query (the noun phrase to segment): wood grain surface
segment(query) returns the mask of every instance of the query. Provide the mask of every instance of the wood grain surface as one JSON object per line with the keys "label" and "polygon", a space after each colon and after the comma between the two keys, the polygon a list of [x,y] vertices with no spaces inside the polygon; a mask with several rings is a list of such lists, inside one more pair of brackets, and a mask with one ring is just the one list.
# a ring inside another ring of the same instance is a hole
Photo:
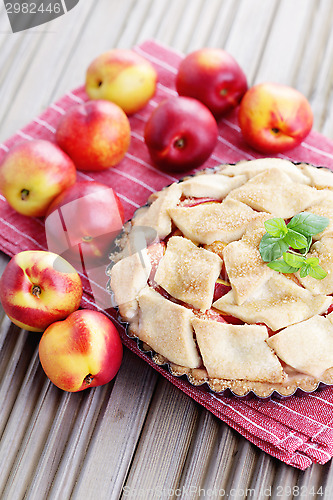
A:
{"label": "wood grain surface", "polygon": [[[324,466],[313,466],[303,472],[288,466],[262,452],[163,379],[143,361],[127,350],[121,369],[113,382],[103,387],[75,394],[64,393],[51,384],[44,375],[38,360],[38,338],[12,325],[1,309],[0,342],[0,498],[11,500],[74,499],[78,500],[131,498],[135,499],[214,498],[287,500],[293,498],[330,500],[333,495],[333,473],[331,461]],[[0,7],[0,141],[4,140],[69,90],[83,83],[86,67],[97,54],[114,47],[128,48],[152,37],[184,54],[204,46],[222,47],[230,52],[244,69],[250,84],[270,80],[297,87],[310,101],[315,116],[314,129],[333,139],[333,0],[80,0],[79,4],[67,14],[45,25],[13,35],[2,2]],[[0,255],[0,274],[9,260],[5,255]]]}

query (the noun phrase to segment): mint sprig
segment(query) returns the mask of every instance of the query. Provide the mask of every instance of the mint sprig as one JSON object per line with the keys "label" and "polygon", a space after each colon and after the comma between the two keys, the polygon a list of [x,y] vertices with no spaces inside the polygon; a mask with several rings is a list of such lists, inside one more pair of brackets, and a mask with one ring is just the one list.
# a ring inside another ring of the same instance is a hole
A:
{"label": "mint sprig", "polygon": [[293,230],[305,236],[312,236],[321,232],[327,227],[329,223],[329,218],[313,214],[309,212],[302,212],[294,216],[290,221],[287,226],[288,228]]}
{"label": "mint sprig", "polygon": [[281,218],[273,218],[268,220],[264,223],[266,231],[259,244],[259,251],[263,260],[270,268],[283,273],[294,273],[300,270],[300,276],[304,277],[308,275],[316,279],[323,279],[327,274],[325,270],[319,265],[319,260],[315,257],[306,257],[312,243],[312,236],[321,232],[329,225],[329,218],[307,212],[302,212],[292,218],[288,224]]}

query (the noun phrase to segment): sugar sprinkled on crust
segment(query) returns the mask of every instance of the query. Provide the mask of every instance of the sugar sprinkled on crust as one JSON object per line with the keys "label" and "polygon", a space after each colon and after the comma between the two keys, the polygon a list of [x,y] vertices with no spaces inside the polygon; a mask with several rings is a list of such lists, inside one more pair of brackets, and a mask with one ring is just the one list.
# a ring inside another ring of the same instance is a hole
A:
{"label": "sugar sprinkled on crust", "polygon": [[[327,266],[328,278],[314,282],[312,278],[281,274],[270,270],[262,261],[257,247],[265,231],[264,222],[274,216],[287,218],[305,210],[333,219],[333,177],[332,173],[306,164],[296,164],[280,159],[262,159],[251,161],[242,161],[235,165],[224,165],[206,173],[202,171],[184,182],[176,183],[150,197],[150,205],[140,211],[133,221],[133,225],[149,225],[156,229],[161,239],[168,238],[172,245],[174,228],[178,228],[178,237],[193,246],[193,257],[180,246],[172,259],[165,259],[158,264],[156,282],[146,281],[132,303],[132,312],[120,311],[130,323],[130,331],[145,342],[147,347],[155,350],[154,360],[159,363],[169,363],[171,372],[177,375],[186,374],[192,384],[207,383],[213,390],[222,391],[228,388],[240,396],[252,390],[264,398],[276,390],[284,395],[292,394],[298,386],[305,390],[315,390],[319,378],[326,383],[333,383],[333,357],[325,352],[325,342],[321,344],[331,326],[320,337],[317,351],[327,355],[324,363],[309,369],[303,366],[309,349],[292,344],[292,349],[287,348],[290,341],[299,338],[297,333],[293,337],[288,332],[299,332],[318,317],[320,323],[331,325],[330,318],[322,316],[332,303],[331,277],[333,273],[330,264],[333,253],[333,220],[325,231],[314,238],[318,240],[311,249],[312,255],[318,256],[323,267]],[[221,361],[212,367],[217,342],[212,340],[219,331],[229,332],[223,336],[233,343],[240,331],[250,337],[253,327],[266,328],[252,323],[267,323],[269,336],[264,342],[269,348],[259,357],[253,354],[255,363],[274,359],[274,370],[263,377],[246,373],[248,367],[244,364],[243,372],[225,374],[226,363]],[[210,309],[214,283],[223,262],[224,278],[230,281],[232,289],[213,304],[214,308]],[[200,343],[200,326],[209,322],[212,338],[205,334],[207,342],[213,342],[210,355],[201,356],[204,349]],[[179,206],[184,196],[213,197],[217,201]],[[196,251],[210,253],[216,260],[201,265]],[[230,325],[227,315],[238,315],[243,325]],[[209,282],[209,301],[205,301],[205,277]],[[228,182],[214,182],[214,175],[229,178]],[[173,282],[174,275],[181,276],[181,287]],[[279,361],[279,356],[287,362],[296,364],[294,369]],[[170,295],[163,294],[163,284],[167,293],[178,287],[178,292]],[[180,307],[182,312],[177,320],[173,314]],[[160,331],[164,331],[164,344],[159,341]],[[151,314],[151,303],[158,304]],[[168,260],[173,261],[171,266],[164,265]],[[209,264],[216,266],[212,274]],[[155,300],[149,303],[152,291]],[[164,323],[172,325],[164,328]]]}

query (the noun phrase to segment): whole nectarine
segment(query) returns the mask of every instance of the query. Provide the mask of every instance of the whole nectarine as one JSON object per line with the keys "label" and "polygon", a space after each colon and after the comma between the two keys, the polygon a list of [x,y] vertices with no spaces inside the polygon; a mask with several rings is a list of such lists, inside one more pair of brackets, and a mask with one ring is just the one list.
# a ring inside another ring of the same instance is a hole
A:
{"label": "whole nectarine", "polygon": [[239,123],[243,136],[246,142],[255,149],[262,153],[269,154],[278,153],[292,149],[301,143],[311,130],[313,122],[313,114],[309,103],[305,97],[297,90],[291,87],[280,84],[267,82],[258,84],[249,89],[244,96],[241,102],[238,115]]}
{"label": "whole nectarine", "polygon": [[153,66],[148,60],[131,50],[125,49],[113,49],[102,54],[92,61],[87,70],[86,75],[86,92],[91,99],[105,99],[113,102],[120,106],[127,114],[132,114],[138,111],[144,107],[155,93],[157,77],[157,73]]}
{"label": "whole nectarine", "polygon": [[233,56],[227,52],[219,48],[203,48],[192,52],[185,57],[180,64],[176,79],[176,89],[180,95],[196,98],[207,106],[217,119],[237,106],[247,89],[247,80],[245,74]]}
{"label": "whole nectarine", "polygon": [[79,266],[82,271],[82,265],[86,268],[108,262],[108,253],[114,239],[121,230],[124,222],[124,211],[121,201],[112,188],[95,181],[78,181],[68,189],[64,190],[53,202],[49,208],[45,221],[45,229],[48,247],[52,251],[62,255],[75,267]]}
{"label": "whole nectarine", "polygon": [[144,138],[153,162],[162,170],[175,171],[181,171],[201,166],[209,157],[217,144],[218,132],[216,120],[207,107],[197,100],[189,97],[172,97],[161,102],[148,119],[144,133]]}
{"label": "whole nectarine", "polygon": [[5,312],[13,323],[24,329],[31,331],[44,331],[51,323],[67,317],[72,312],[78,309],[82,295],[82,285],[80,277],[73,267],[63,258],[51,252],[32,250],[17,253],[8,263],[0,279],[0,299]]}
{"label": "whole nectarine", "polygon": [[66,188],[74,184],[76,177],[76,168],[70,157],[55,144],[47,140],[38,139],[19,142],[8,151],[0,165],[0,190],[13,209],[22,214],[29,216],[44,216],[51,202]]}
{"label": "whole nectarine", "polygon": [[56,140],[59,146],[70,156],[78,170],[88,170],[95,171],[104,170],[116,165],[122,160],[128,149],[130,144],[130,126],[128,118],[122,109],[114,103],[104,100],[96,100],[86,102],[72,106],[62,118],[59,123],[56,132]]}
{"label": "whole nectarine", "polygon": [[39,343],[39,355],[42,366],[49,379],[59,388],[71,392],[75,392],[105,384],[114,378],[120,368],[123,352],[121,340],[118,331],[110,319],[100,312],[85,309],[74,312],[63,321],[59,321],[49,326],[45,331]]}

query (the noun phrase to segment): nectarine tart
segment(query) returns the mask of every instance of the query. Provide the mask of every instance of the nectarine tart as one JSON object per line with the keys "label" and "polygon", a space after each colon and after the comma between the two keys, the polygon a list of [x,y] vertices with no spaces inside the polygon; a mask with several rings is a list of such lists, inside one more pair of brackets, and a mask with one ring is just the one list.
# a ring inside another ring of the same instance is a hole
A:
{"label": "nectarine tart", "polygon": [[128,335],[137,339],[139,347],[148,352],[157,364],[166,364],[174,376],[186,375],[193,385],[207,384],[212,391],[221,392],[228,389],[238,396],[252,392],[259,397],[267,397],[274,393],[289,396],[299,389],[308,392],[315,390],[320,384],[333,384],[333,251],[333,173],[327,169],[280,159],[267,158],[227,165],[203,171],[172,184],[151,196],[146,206],[140,208],[126,225],[120,237],[116,240],[107,271],[113,303],[128,326]]}

